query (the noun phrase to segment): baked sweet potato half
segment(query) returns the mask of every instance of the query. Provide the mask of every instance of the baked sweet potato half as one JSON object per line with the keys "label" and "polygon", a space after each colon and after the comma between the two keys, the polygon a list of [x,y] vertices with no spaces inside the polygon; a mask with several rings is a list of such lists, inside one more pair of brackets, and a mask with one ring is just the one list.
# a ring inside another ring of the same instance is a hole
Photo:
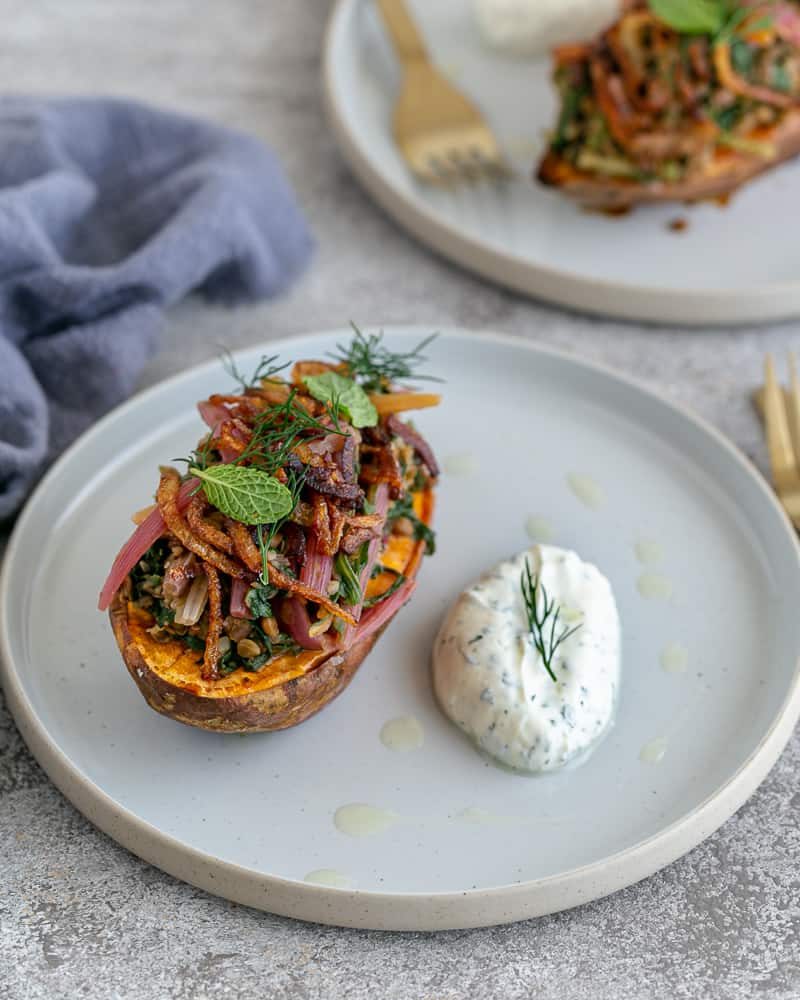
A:
{"label": "baked sweet potato half", "polygon": [[643,203],[703,200],[727,196],[754,177],[800,154],[800,4],[712,0],[709,4],[682,5],[678,20],[670,22],[670,11],[677,6],[661,0],[628,2],[619,20],[593,42],[556,49],[554,77],[561,104],[558,121],[537,174],[539,180],[590,207],[617,210]]}
{"label": "baked sweet potato half", "polygon": [[210,397],[198,406],[210,430],[187,461],[187,473],[163,467],[154,506],[134,516],[140,526],[118,555],[99,600],[101,610],[107,609],[127,669],[150,707],[176,721],[220,732],[270,731],[292,727],[319,711],[343,690],[390,621],[410,598],[423,556],[434,551],[432,523],[437,464],[429,445],[401,413],[439,403],[439,396],[396,388],[395,379],[410,379],[421,351],[392,355],[379,337],[358,335],[333,362],[298,362],[286,381],[272,359],[265,359],[254,380],[242,380],[241,392]]}

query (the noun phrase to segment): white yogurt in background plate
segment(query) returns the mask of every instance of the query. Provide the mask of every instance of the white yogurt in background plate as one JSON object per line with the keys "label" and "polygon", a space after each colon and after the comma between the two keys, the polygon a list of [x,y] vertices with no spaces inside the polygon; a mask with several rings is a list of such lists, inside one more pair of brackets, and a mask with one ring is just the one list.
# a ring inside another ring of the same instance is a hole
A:
{"label": "white yogurt in background plate", "polygon": [[[613,722],[620,679],[620,622],[611,586],[598,569],[567,550],[541,544],[501,563],[461,594],[442,624],[433,649],[433,675],[435,692],[442,710],[484,751],[505,765],[524,772],[553,772],[585,757],[607,732]],[[554,683],[531,638],[520,583],[526,557],[549,595],[562,609],[556,631],[581,626],[558,647],[551,665],[557,679]]]}
{"label": "white yogurt in background plate", "polygon": [[475,15],[482,34],[488,44],[494,48],[516,55],[525,56],[545,54],[556,45],[572,42],[588,40],[614,21],[620,10],[620,0],[474,0]]}

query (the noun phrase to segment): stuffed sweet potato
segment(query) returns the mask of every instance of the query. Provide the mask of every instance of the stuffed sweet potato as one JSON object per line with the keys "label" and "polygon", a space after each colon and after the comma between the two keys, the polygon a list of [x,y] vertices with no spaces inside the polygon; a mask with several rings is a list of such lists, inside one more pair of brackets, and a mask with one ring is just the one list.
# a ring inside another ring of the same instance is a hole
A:
{"label": "stuffed sweet potato", "polygon": [[679,200],[692,201],[726,196],[757,175],[800,153],[800,3],[756,0],[705,0],[695,6],[662,0],[630,0],[618,21],[590,44],[565,46],[555,52],[555,80],[561,104],[558,121],[537,175],[540,181],[591,207],[620,210],[640,203]]}
{"label": "stuffed sweet potato", "polygon": [[421,351],[392,355],[378,337],[359,334],[334,360],[299,362],[286,380],[272,359],[265,359],[255,377],[234,394],[215,395],[198,405],[209,431],[187,462],[186,473],[162,467],[155,506],[135,516],[140,526],[120,552],[100,596],[99,609],[108,609],[114,633],[129,673],[151,708],[180,722],[222,732],[267,731],[294,726],[322,708],[345,688],[387,624],[410,598],[423,554],[434,551],[432,521],[437,464],[431,448],[403,415],[407,411],[438,404],[439,396],[396,388],[396,380],[410,378]]}

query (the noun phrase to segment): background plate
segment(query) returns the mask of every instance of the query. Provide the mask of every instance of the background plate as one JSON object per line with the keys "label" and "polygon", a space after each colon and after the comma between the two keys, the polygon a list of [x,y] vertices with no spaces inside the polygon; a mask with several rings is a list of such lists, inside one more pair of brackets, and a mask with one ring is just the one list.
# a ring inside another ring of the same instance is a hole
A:
{"label": "background plate", "polygon": [[[620,377],[510,338],[451,331],[430,346],[430,371],[447,376],[445,403],[418,421],[446,464],[438,504],[439,551],[424,565],[417,594],[370,656],[345,695],[303,726],[279,735],[226,736],[183,727],[149,710],[123,668],[107,619],[95,610],[96,597],[113,555],[130,530],[129,513],[148,502],[159,463],[186,452],[202,432],[193,404],[229,381],[217,363],[197,368],[142,394],[101,421],[52,469],[21,516],[7,553],[0,593],[4,685],[12,711],[33,752],[59,787],[94,822],[125,846],[178,877],[243,903],[306,919],[366,927],[429,929],[490,924],[562,909],[615,890],[663,866],[703,839],[742,803],[774,763],[800,711],[796,663],[800,640],[800,562],[794,536],[763,480],[717,433]],[[619,603],[624,633],[624,678],[617,726],[583,768],[545,778],[522,778],[489,765],[438,712],[430,690],[428,651],[442,614],[467,581],[528,542],[525,526],[531,516],[545,519],[557,544],[577,549],[610,577]],[[338,807],[361,802],[394,812],[398,822],[375,836],[352,839],[333,824]],[[664,550],[656,571],[674,584],[670,600],[643,600],[634,545],[646,537]],[[413,714],[424,727],[425,746],[408,754],[389,751],[378,739],[385,720]],[[349,335],[341,331],[268,344],[287,359],[319,356]],[[593,478],[606,497],[599,510],[584,506],[567,485],[574,474]],[[349,875],[358,892],[304,883],[307,873],[324,867]],[[670,642],[687,647],[688,671],[669,675],[658,663]],[[660,737],[667,741],[660,765],[640,761],[641,749]],[[390,330],[390,344],[412,346],[426,330]],[[243,370],[254,367],[260,352],[256,348],[236,356]]]}
{"label": "background plate", "polygon": [[[745,187],[724,210],[714,204],[655,206],[616,219],[584,212],[573,203],[529,179],[544,147],[543,136],[555,121],[556,108],[547,59],[517,60],[485,49],[472,18],[471,5],[463,0],[409,1],[439,66],[482,108],[520,177],[502,192],[487,187],[441,192],[415,183],[397,152],[390,134],[391,111],[399,79],[398,67],[371,0],[339,0],[331,19],[326,44],[324,85],[333,126],[347,161],[366,187],[399,224],[443,255],[488,278],[528,294],[579,309],[626,318],[692,324],[760,322],[800,314],[800,249],[793,227],[787,224],[787,208],[800,198],[800,162],[790,163]],[[689,229],[678,235],[667,228],[677,216],[689,219]]]}

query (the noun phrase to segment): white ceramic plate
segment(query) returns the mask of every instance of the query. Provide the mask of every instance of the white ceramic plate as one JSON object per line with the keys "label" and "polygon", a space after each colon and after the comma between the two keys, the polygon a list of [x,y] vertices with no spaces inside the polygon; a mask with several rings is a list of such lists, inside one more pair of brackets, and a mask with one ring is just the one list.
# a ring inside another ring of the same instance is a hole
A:
{"label": "white ceramic plate", "polygon": [[[800,314],[800,251],[794,227],[787,224],[787,212],[800,198],[800,163],[787,164],[743,189],[728,206],[656,206],[616,219],[585,213],[573,203],[529,179],[556,113],[547,60],[520,60],[496,54],[483,46],[467,0],[409,1],[439,66],[480,105],[517,171],[518,179],[503,191],[470,188],[446,193],[417,184],[404,166],[390,135],[390,116],[400,74],[371,0],[339,0],[331,18],[326,44],[324,85],[331,121],[347,162],[374,197],[402,226],[443,255],[484,276],[528,294],[579,309],[626,318],[692,324],[760,322]],[[688,218],[690,228],[680,235],[668,230],[670,220]]]}
{"label": "white ceramic plate", "polygon": [[[345,694],[312,720],[286,733],[241,737],[191,730],[148,709],[122,665],[108,622],[94,607],[112,557],[130,530],[129,516],[152,496],[158,464],[184,453],[202,434],[194,403],[229,383],[219,364],[205,365],[155,387],[114,412],[74,446],[45,479],[19,520],[7,554],[0,594],[4,686],[14,715],[35,755],[58,786],[93,821],[126,847],[182,879],[243,903],[310,920],[377,928],[440,929],[516,920],[572,906],[636,881],[683,854],[729,817],[761,781],[785,744],[800,709],[796,662],[800,645],[800,564],[794,536],[766,485],[742,457],[712,430],[619,376],[511,338],[453,331],[431,345],[430,371],[447,376],[444,406],[420,415],[419,423],[449,469],[474,465],[471,476],[443,474],[437,512],[439,552],[423,566],[418,593],[377,646]],[[581,769],[544,778],[523,778],[490,766],[436,709],[429,680],[429,651],[439,620],[460,589],[488,566],[527,545],[526,521],[543,518],[556,543],[576,549],[610,576],[624,628],[624,678],[618,721],[608,738]],[[395,813],[398,820],[380,833],[355,839],[335,827],[335,811],[357,802]],[[643,571],[633,548],[640,540],[656,541],[663,557],[647,569],[673,583],[670,600],[643,600],[636,585]],[[407,753],[390,752],[378,739],[385,721],[410,714],[422,724],[425,746]],[[287,359],[320,356],[348,334],[321,334],[267,345]],[[597,511],[585,506],[568,487],[569,475],[591,477],[607,498]],[[350,877],[357,892],[307,884],[306,875],[329,868]],[[660,667],[661,652],[673,642],[687,648],[687,672],[670,675]],[[666,740],[660,764],[642,762],[640,752],[659,738]],[[425,330],[390,330],[391,345],[412,345]],[[254,366],[260,351],[251,349],[236,359],[244,370]]]}

